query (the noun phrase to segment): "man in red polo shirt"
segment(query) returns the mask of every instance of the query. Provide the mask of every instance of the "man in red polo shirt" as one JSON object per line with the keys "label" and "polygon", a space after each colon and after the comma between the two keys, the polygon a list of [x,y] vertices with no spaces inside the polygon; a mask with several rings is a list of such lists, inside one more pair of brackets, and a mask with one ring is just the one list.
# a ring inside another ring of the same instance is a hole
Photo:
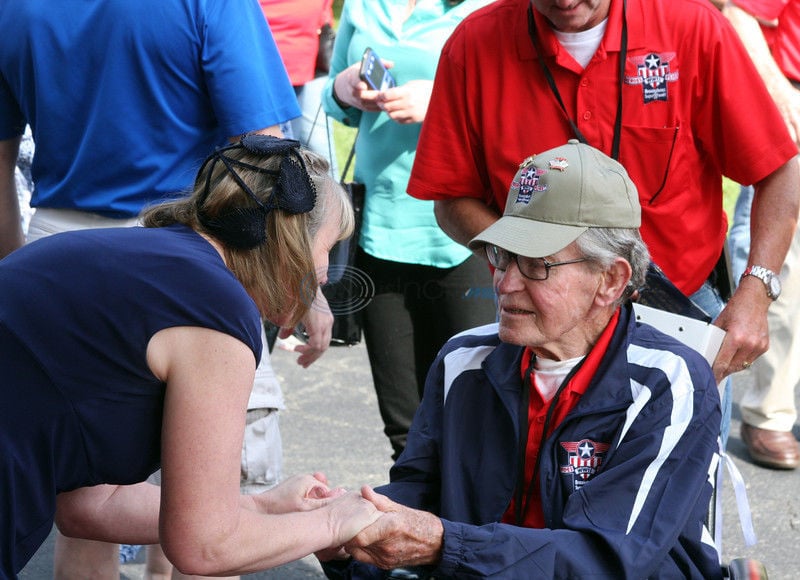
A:
{"label": "man in red polo shirt", "polygon": [[[796,232],[780,273],[783,293],[768,313],[770,336],[770,349],[754,363],[751,371],[752,379],[739,401],[742,418],[741,436],[754,462],[769,468],[794,469],[800,467],[800,445],[792,432],[797,416],[795,391],[800,381],[800,303],[797,299],[800,288],[800,232]],[[790,134],[800,144],[800,0],[736,0],[736,4],[727,3],[722,11],[739,35],[783,117]],[[734,280],[748,265],[750,218],[753,189],[744,185],[737,201],[729,236]]]}
{"label": "man in red polo shirt", "polygon": [[[793,160],[798,150],[741,43],[721,14],[707,0],[500,0],[468,17],[455,31],[443,51],[408,190],[415,197],[434,200],[439,223],[450,236],[463,244],[498,218],[520,158],[577,137],[618,159],[627,169],[639,191],[642,208],[642,234],[655,261],[671,280],[710,314],[728,334],[713,366],[717,380],[749,366],[768,346],[766,312],[775,297],[775,282],[796,225],[800,177]],[[756,184],[750,264],[761,268],[744,278],[725,308],[709,279],[722,253],[727,224],[722,202],[722,174],[738,182]]]}

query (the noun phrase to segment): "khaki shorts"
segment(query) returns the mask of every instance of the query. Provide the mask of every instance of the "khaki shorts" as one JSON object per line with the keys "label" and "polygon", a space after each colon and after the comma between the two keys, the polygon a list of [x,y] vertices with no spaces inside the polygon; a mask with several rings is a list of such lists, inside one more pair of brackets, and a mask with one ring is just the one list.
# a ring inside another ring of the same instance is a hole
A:
{"label": "khaki shorts", "polygon": [[282,443],[279,427],[279,411],[275,409],[255,409],[247,411],[247,416],[241,460],[240,487],[242,492],[248,494],[260,493],[277,485],[281,481],[283,464]]}
{"label": "khaki shorts", "polygon": [[[282,452],[282,443],[279,428],[279,411],[275,409],[254,409],[247,411],[247,417],[241,459],[240,488],[243,493],[252,495],[266,491],[279,483],[282,476],[283,457]],[[159,470],[148,478],[148,482],[157,485],[161,485],[161,471]]]}

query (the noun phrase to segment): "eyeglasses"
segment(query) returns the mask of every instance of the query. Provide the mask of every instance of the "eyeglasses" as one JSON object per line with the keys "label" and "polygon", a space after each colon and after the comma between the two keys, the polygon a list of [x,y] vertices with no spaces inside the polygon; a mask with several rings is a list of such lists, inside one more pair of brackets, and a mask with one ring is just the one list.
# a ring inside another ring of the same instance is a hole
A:
{"label": "eyeglasses", "polygon": [[489,263],[495,268],[502,271],[506,270],[512,259],[516,262],[518,268],[521,274],[525,277],[532,280],[546,280],[549,276],[550,269],[554,267],[588,261],[586,257],[558,262],[550,262],[543,258],[534,258],[522,256],[510,252],[493,244],[486,244],[485,249]]}

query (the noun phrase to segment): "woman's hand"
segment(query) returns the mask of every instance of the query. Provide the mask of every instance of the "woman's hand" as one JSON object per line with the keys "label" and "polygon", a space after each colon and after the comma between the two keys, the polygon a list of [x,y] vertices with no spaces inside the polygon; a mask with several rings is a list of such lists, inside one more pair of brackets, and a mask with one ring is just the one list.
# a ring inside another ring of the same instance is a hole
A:
{"label": "woman's hand", "polygon": [[326,505],[333,499],[345,493],[344,489],[338,488],[330,489],[326,477],[323,473],[317,472],[313,474],[296,475],[287,479],[268,491],[252,496],[258,510],[263,513],[279,514],[317,509]]}
{"label": "woman's hand", "polygon": [[[341,71],[335,78],[333,88],[336,99],[342,103],[366,111],[375,112],[379,112],[381,109],[377,103],[380,91],[372,90],[360,77],[360,63],[356,63]],[[384,65],[389,69],[394,65],[388,61],[383,61]]]}
{"label": "woman's hand", "polygon": [[[327,301],[321,289],[318,288],[316,297],[308,311],[301,321],[309,341],[291,346],[281,346],[283,349],[299,353],[297,363],[305,369],[322,356],[328,348],[331,340],[334,318]],[[278,336],[282,339],[288,339],[294,332],[295,328],[281,327]]]}
{"label": "woman's hand", "polygon": [[432,80],[415,80],[399,86],[378,93],[377,103],[380,108],[385,111],[392,120],[400,124],[421,123],[425,118],[430,101],[433,84]]}
{"label": "woman's hand", "polygon": [[378,520],[383,515],[374,504],[364,498],[360,492],[348,492],[329,502],[331,503],[325,508],[329,510],[328,523],[331,534],[334,540],[329,549],[319,553],[335,554],[345,544],[355,537],[358,533]]}

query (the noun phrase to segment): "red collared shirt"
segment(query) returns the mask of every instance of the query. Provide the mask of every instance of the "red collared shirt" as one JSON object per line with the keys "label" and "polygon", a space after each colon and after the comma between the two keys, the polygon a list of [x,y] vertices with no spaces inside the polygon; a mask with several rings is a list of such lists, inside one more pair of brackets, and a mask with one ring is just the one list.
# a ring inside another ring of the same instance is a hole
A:
{"label": "red collared shirt", "polygon": [[[784,122],[734,30],[708,0],[627,0],[628,46],[622,90],[623,102],[620,160],[637,186],[642,207],[642,235],[655,261],[687,296],[696,291],[708,277],[721,254],[728,224],[722,205],[722,174],[745,185],[761,180],[798,153]],[[502,212],[513,176],[525,157],[562,145],[574,135],[545,78],[528,32],[527,10],[531,0],[499,0],[466,18],[444,46],[408,187],[409,194],[422,199],[477,198]],[[592,61],[583,70],[559,43],[543,18],[537,15],[536,24],[545,57],[567,111],[591,145],[610,155],[620,84],[618,71],[622,28],[622,0],[612,0],[606,33]]]}

